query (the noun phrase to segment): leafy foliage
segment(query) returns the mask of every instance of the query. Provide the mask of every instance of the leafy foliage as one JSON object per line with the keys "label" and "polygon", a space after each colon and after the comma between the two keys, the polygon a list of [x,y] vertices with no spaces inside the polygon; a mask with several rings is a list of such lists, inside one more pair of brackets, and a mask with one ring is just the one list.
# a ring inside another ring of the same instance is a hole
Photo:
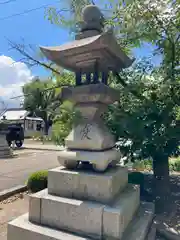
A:
{"label": "leafy foliage", "polygon": [[36,112],[38,115],[43,117],[44,113],[44,111],[50,104],[54,98],[55,96],[55,90],[45,91],[48,88],[53,85],[51,80],[42,81],[38,78],[36,78],[31,81],[31,82],[24,85],[23,88],[23,92],[25,97],[24,100],[24,108],[32,112]]}
{"label": "leafy foliage", "polygon": [[[156,73],[149,74],[143,70],[142,66],[139,64],[125,73],[121,74],[121,78],[126,82],[128,81],[128,90],[123,88],[121,84],[117,81],[114,85],[120,92],[120,99],[118,103],[109,107],[109,111],[105,116],[107,123],[112,130],[113,134],[115,134],[117,141],[120,137],[127,140],[131,139],[133,143],[131,147],[132,154],[136,150],[141,150],[142,158],[147,157],[154,157],[154,154],[160,152],[164,155],[170,156],[176,153],[177,150],[180,143],[179,134],[180,134],[179,121],[177,118],[177,114],[178,102],[180,102],[180,86],[178,82],[172,86],[174,90],[172,95],[170,82],[164,82],[164,79]],[[137,93],[142,96],[140,100],[130,92],[135,88]]]}
{"label": "leafy foliage", "polygon": [[138,185],[140,185],[140,189],[141,193],[143,193],[144,187],[144,174],[140,172],[130,172],[128,175],[128,183]]}
{"label": "leafy foliage", "polygon": [[[145,171],[143,170],[151,171],[153,168],[152,160],[144,159],[146,160],[136,161],[135,161],[132,167],[134,169],[137,171]],[[169,161],[169,167],[170,171],[174,171],[179,172],[180,170],[180,157],[176,157],[178,158],[170,158]]]}
{"label": "leafy foliage", "polygon": [[147,42],[156,46],[154,54],[161,54],[163,59],[163,69],[168,77],[174,77],[175,72],[176,72],[175,68],[179,66],[180,40],[179,28],[180,22],[180,4],[179,0],[175,1],[165,0],[152,0],[148,1],[138,0],[132,0],[128,1],[118,1],[114,6],[114,13],[112,18],[110,24],[115,27],[119,36],[127,41],[128,46],[132,47],[136,47],[140,46],[143,42]]}
{"label": "leafy foliage", "polygon": [[36,172],[30,175],[30,176],[27,181],[27,186],[28,190],[34,193],[42,190],[46,188],[47,188],[47,182],[48,172],[46,171],[40,171]]}
{"label": "leafy foliage", "polygon": [[71,102],[66,101],[60,106],[59,111],[59,112],[54,119],[54,121],[52,131],[52,139],[56,144],[61,145],[65,145],[65,138],[67,137],[71,130],[73,125],[78,124],[79,121],[81,117],[80,113],[76,111],[73,108],[73,106]]}
{"label": "leafy foliage", "polygon": [[49,20],[51,24],[54,24],[58,26],[59,27],[63,27],[68,28],[70,33],[76,33],[78,30],[79,29],[78,24],[81,20],[81,14],[83,7],[87,5],[87,4],[91,4],[94,2],[91,0],[77,0],[69,1],[70,0],[66,1],[65,8],[59,9],[57,9],[53,7],[48,8],[45,13],[45,18]]}
{"label": "leafy foliage", "polygon": [[33,79],[30,83],[25,84],[23,88],[24,98],[24,108],[26,109],[37,116],[42,117],[45,123],[45,133],[47,133],[49,126],[53,119],[56,115],[56,109],[61,105],[61,101],[59,96],[61,92],[61,86],[69,85],[73,85],[73,79],[72,75],[67,73],[63,73],[60,75],[56,73],[53,73],[51,78],[46,80],[42,81],[38,78]]}

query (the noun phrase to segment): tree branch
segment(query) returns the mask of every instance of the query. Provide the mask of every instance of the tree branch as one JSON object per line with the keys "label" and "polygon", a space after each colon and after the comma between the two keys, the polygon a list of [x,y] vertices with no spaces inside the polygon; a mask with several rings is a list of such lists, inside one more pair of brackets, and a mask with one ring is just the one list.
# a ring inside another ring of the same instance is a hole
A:
{"label": "tree branch", "polygon": [[128,89],[128,90],[131,94],[137,98],[142,101],[147,100],[149,100],[143,96],[144,95],[139,94],[136,90],[130,89],[129,85],[122,79],[118,73],[119,72],[114,71],[113,74],[118,80],[123,87],[127,89]]}
{"label": "tree branch", "polygon": [[62,73],[51,66],[53,64],[47,64],[37,59],[32,56],[27,52],[26,53],[24,45],[18,44],[15,43],[9,40],[8,41],[10,46],[21,54],[24,58],[22,58],[23,62],[26,64],[32,66],[30,67],[37,65],[44,67],[44,68],[53,72],[57,74],[61,74]]}
{"label": "tree branch", "polygon": [[159,25],[165,33],[166,34],[168,39],[171,44],[173,43],[171,38],[167,30],[164,26],[162,21],[158,18],[158,15],[153,13],[153,11],[151,11],[147,5],[146,6],[142,6],[142,7],[145,11],[146,9],[151,13],[158,23]]}

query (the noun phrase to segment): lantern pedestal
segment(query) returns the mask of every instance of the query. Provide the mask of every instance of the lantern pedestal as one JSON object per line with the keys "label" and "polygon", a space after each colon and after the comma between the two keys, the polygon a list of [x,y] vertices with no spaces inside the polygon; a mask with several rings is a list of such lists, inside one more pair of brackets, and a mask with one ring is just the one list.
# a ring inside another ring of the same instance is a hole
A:
{"label": "lantern pedestal", "polygon": [[89,85],[79,86],[75,88],[69,88],[62,90],[62,94],[63,100],[69,100],[73,102],[76,110],[78,110],[81,114],[81,118],[79,121],[78,125],[74,126],[68,137],[65,139],[66,150],[59,153],[58,161],[62,165],[68,168],[76,168],[79,164],[84,162],[92,164],[94,170],[99,171],[105,171],[109,165],[115,165],[120,159],[120,152],[114,148],[115,144],[115,140],[114,138],[108,129],[104,124],[101,117],[103,113],[107,110],[108,105],[114,102],[119,99],[119,92],[101,83]]}

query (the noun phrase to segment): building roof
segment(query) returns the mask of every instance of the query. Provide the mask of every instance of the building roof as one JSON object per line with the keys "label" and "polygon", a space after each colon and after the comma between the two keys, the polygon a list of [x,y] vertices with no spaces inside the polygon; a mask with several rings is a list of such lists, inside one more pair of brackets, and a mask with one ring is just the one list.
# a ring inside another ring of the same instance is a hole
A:
{"label": "building roof", "polygon": [[24,119],[30,120],[43,121],[43,119],[39,117],[27,117]]}
{"label": "building roof", "polygon": [[[13,121],[19,120],[28,119],[28,116],[30,112],[21,108],[14,108],[12,109],[7,109],[3,112],[2,112],[0,116],[0,120],[4,120],[4,116],[6,120],[15,120]],[[40,120],[40,119],[42,120],[41,118],[37,117],[37,121],[38,120]],[[34,121],[36,118],[36,117],[33,117]],[[31,119],[32,121],[32,118]]]}

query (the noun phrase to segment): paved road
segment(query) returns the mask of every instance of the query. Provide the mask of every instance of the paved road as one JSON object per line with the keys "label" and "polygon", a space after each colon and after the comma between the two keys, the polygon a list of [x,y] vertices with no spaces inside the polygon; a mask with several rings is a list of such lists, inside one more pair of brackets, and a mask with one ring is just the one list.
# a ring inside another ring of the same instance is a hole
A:
{"label": "paved road", "polygon": [[41,170],[45,170],[53,168],[59,166],[57,159],[57,155],[58,153],[56,150],[55,152],[51,151],[33,151],[32,149],[32,152],[27,154],[20,154],[19,157],[11,159],[0,159],[0,191],[19,185],[24,184],[30,174],[36,171]]}

